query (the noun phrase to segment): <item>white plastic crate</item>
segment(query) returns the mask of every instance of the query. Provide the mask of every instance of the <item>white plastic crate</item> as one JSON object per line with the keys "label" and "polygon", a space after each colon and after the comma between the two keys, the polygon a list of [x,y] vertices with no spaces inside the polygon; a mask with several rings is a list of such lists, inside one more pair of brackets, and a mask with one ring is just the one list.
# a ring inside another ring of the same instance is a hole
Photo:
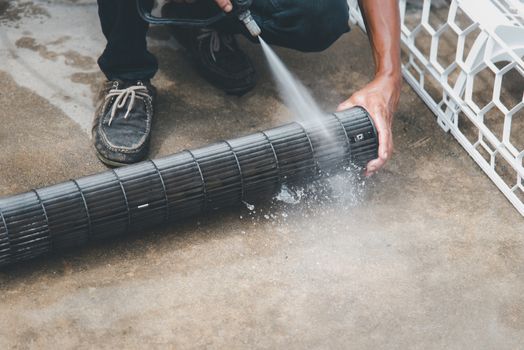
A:
{"label": "white plastic crate", "polygon": [[[404,78],[437,116],[437,120],[442,129],[452,134],[524,217],[524,170],[523,166],[524,150],[524,45],[524,0],[452,0],[448,6],[432,6],[432,0],[419,0],[420,6],[407,5],[405,0],[400,0],[402,27],[402,67]],[[356,0],[349,0],[351,20],[364,30],[364,25]]]}

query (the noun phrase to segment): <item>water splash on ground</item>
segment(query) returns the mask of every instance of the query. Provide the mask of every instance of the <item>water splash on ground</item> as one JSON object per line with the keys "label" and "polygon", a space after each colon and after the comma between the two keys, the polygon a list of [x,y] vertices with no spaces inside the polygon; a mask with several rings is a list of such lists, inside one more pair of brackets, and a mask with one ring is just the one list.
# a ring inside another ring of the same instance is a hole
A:
{"label": "water splash on ground", "polygon": [[256,207],[248,203],[244,203],[247,209],[242,212],[239,218],[243,220],[249,220],[253,226],[270,224],[285,231],[301,225],[304,220],[318,224],[325,229],[330,229],[331,223],[326,221],[326,217],[331,217],[334,213],[342,215],[349,215],[353,209],[362,204],[367,196],[368,181],[353,167],[348,167],[338,174],[316,180],[306,184],[294,186],[283,184],[270,203],[262,204]]}

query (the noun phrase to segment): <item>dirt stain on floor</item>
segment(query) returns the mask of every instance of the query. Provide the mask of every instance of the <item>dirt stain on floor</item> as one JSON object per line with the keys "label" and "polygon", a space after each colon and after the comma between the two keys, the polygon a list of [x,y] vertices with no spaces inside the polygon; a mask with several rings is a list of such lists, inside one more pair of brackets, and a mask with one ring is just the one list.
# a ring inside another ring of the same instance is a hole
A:
{"label": "dirt stain on floor", "polygon": [[73,50],[69,50],[61,54],[65,59],[65,63],[70,66],[77,68],[84,69],[89,69],[94,67],[96,63],[93,57],[83,55]]}
{"label": "dirt stain on floor", "polygon": [[40,6],[35,4],[31,1],[22,2],[18,2],[6,0],[0,0],[0,24],[8,25],[12,25],[23,18],[32,17],[49,18],[50,16],[49,12],[44,8]]}
{"label": "dirt stain on floor", "polygon": [[81,84],[88,85],[93,95],[93,103],[97,98],[98,94],[101,85],[104,80],[104,76],[99,70],[94,72],[79,72],[75,73],[70,76],[71,81]]}
{"label": "dirt stain on floor", "polygon": [[19,39],[15,42],[15,46],[18,48],[26,49],[37,52],[40,56],[46,59],[55,61],[59,55],[57,52],[51,51],[44,45],[37,43],[35,39],[31,37],[24,36]]}
{"label": "dirt stain on floor", "polygon": [[68,40],[64,37],[58,39],[46,45],[37,42],[34,38],[27,36],[23,36],[16,41],[15,44],[17,48],[32,50],[38,53],[42,57],[46,59],[55,61],[58,57],[62,56],[65,60],[65,64],[75,68],[83,69],[84,70],[92,68],[97,64],[93,57],[83,55],[73,50],[68,50],[64,52],[59,52],[53,51],[48,48],[48,45],[55,45]]}

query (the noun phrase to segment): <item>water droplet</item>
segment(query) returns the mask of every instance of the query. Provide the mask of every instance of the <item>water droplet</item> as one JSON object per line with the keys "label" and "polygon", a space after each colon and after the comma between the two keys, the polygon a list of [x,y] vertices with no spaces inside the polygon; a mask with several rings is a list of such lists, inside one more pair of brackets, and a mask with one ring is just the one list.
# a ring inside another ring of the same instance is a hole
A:
{"label": "water droplet", "polygon": [[255,207],[255,206],[244,201],[243,202],[246,206],[248,210],[253,211],[254,211]]}

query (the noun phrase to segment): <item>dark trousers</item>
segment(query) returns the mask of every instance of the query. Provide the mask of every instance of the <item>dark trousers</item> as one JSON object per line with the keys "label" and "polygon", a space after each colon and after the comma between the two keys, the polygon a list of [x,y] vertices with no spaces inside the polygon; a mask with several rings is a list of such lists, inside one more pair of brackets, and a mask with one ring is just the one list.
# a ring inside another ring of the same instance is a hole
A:
{"label": "dark trousers", "polygon": [[[347,0],[253,0],[251,11],[256,21],[261,28],[264,40],[271,44],[307,52],[321,51],[327,48],[343,34],[349,31],[348,20],[348,9]],[[134,5],[134,0],[98,0],[99,15],[103,32],[107,40],[107,46],[98,61],[100,67],[108,79],[143,80],[153,78],[158,68],[157,59],[147,50],[146,37],[148,26],[139,16]],[[219,24],[219,29],[234,34],[242,34],[253,40],[238,19],[230,17]],[[200,0],[197,4],[202,3],[206,6],[216,7],[211,0]]]}

